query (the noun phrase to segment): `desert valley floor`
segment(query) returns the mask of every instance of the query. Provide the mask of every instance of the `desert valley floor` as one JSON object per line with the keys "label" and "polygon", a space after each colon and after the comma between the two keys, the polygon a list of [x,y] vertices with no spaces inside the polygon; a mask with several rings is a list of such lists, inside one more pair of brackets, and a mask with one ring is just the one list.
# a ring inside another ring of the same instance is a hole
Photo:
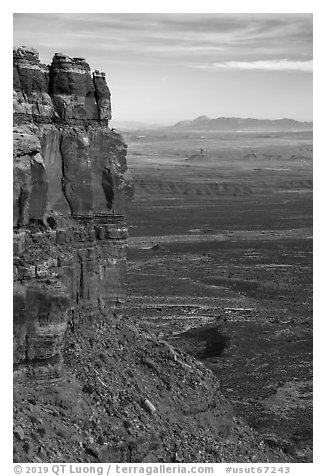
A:
{"label": "desert valley floor", "polygon": [[149,328],[178,348],[191,354],[204,363],[219,379],[222,391],[231,402],[236,413],[260,433],[265,442],[286,452],[297,462],[312,462],[312,133],[308,131],[274,132],[203,132],[165,130],[123,132],[128,148],[128,164],[135,182],[135,195],[127,216],[129,228],[127,315],[138,318],[144,329]]}

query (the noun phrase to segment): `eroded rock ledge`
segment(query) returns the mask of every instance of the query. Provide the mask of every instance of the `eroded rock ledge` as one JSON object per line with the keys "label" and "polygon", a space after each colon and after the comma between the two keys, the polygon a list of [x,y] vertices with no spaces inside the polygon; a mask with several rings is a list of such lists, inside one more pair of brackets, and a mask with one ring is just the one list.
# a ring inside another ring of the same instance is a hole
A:
{"label": "eroded rock ledge", "polygon": [[111,118],[111,94],[106,82],[105,74],[98,71],[91,73],[90,67],[83,57],[73,58],[60,53],[55,54],[50,66],[40,63],[38,52],[21,47],[14,50],[14,112],[17,120],[25,121],[30,120],[40,123],[62,122],[72,124],[89,124],[94,122],[106,125]]}
{"label": "eroded rock ledge", "polygon": [[127,147],[121,136],[107,127],[111,116],[110,92],[104,74],[97,71],[92,74],[89,66],[83,58],[73,58],[56,53],[50,66],[41,64],[37,52],[18,47],[14,52],[14,288],[14,360],[16,375],[32,375],[51,379],[60,373],[63,339],[68,325],[78,316],[87,314],[89,320],[98,313],[112,313],[115,306],[123,302],[125,291],[126,244],[127,232],[123,216],[127,202],[132,193],[132,182],[126,164]]}

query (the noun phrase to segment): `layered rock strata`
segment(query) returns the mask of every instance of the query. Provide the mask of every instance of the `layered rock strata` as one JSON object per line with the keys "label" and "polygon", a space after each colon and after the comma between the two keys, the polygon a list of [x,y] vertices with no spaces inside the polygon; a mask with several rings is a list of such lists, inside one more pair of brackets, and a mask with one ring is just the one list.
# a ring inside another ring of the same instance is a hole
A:
{"label": "layered rock strata", "polygon": [[85,59],[56,54],[50,67],[40,64],[37,53],[21,48],[14,51],[14,357],[16,381],[14,387],[14,462],[52,462],[141,462],[146,463],[169,462],[254,462],[289,461],[279,450],[271,450],[246,425],[232,417],[232,409],[219,390],[219,385],[212,373],[185,353],[177,351],[144,326],[116,311],[124,300],[127,232],[123,215],[132,187],[126,164],[126,146],[121,137],[107,126],[111,116],[110,95],[103,73],[96,72],[92,75]]}
{"label": "layered rock strata", "polygon": [[14,204],[14,362],[17,375],[27,374],[54,376],[60,373],[63,338],[67,327],[79,316],[90,319],[98,313],[112,313],[115,306],[123,302],[125,291],[126,246],[127,232],[123,217],[126,203],[132,192],[132,185],[126,162],[127,148],[121,136],[108,127],[111,114],[110,92],[103,73],[91,73],[90,68],[83,58],[72,58],[56,53],[50,66],[41,64],[36,51],[19,48],[14,51]]}
{"label": "layered rock strata", "polygon": [[53,122],[85,125],[91,123],[107,125],[111,117],[111,95],[105,79],[105,73],[100,73],[96,71],[92,74],[89,66],[83,57],[71,58],[63,54],[56,53],[50,66],[40,63],[39,56],[36,51],[19,48],[14,51],[14,105],[15,120],[33,120],[34,122],[49,123]]}

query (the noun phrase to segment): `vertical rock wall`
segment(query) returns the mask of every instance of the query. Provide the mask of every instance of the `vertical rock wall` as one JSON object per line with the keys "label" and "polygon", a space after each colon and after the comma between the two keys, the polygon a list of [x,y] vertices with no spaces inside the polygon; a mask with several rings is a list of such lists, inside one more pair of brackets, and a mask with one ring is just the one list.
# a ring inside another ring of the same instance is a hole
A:
{"label": "vertical rock wall", "polygon": [[127,148],[120,135],[110,130],[107,123],[111,118],[110,92],[103,73],[96,71],[92,75],[89,66],[83,58],[72,58],[56,53],[50,66],[40,64],[37,52],[19,48],[14,51],[14,204],[14,363],[17,376],[26,375],[49,378],[60,374],[62,346],[67,325],[73,326],[75,319],[93,320],[98,313],[112,313],[115,306],[122,304],[125,293],[126,251],[127,230],[123,218],[125,206],[132,193],[132,185],[126,163]]}

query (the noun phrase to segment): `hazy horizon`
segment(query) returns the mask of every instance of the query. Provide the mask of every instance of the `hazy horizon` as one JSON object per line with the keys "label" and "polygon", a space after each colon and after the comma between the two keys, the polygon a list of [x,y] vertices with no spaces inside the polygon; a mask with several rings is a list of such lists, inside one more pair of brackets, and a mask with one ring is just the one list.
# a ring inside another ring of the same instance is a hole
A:
{"label": "hazy horizon", "polygon": [[64,52],[68,56],[84,56],[92,68],[105,71],[112,96],[113,121],[127,122],[132,121],[163,125],[171,125],[184,120],[192,120],[199,116],[268,119],[290,118],[300,121],[312,121],[312,14],[287,13],[273,14],[239,14],[198,13],[166,14],[142,13],[68,14],[14,13],[14,46],[31,46],[39,50],[41,62],[50,63],[55,52]]}
{"label": "hazy horizon", "polygon": [[[182,122],[194,121],[202,116],[206,116],[204,113],[200,116],[194,117],[181,119],[178,121],[171,123],[165,122],[167,123],[158,123],[141,121],[123,120],[117,120],[113,119],[110,123],[119,123],[142,124],[155,127],[163,127],[176,125],[177,123]],[[222,116],[217,117],[206,117],[210,120],[223,119],[239,119],[243,120],[250,119],[255,119],[263,121],[282,120],[294,120],[301,123],[313,123],[313,120],[309,121],[302,121],[289,117],[285,117],[276,119],[272,119],[267,117],[263,118],[248,117]]]}

